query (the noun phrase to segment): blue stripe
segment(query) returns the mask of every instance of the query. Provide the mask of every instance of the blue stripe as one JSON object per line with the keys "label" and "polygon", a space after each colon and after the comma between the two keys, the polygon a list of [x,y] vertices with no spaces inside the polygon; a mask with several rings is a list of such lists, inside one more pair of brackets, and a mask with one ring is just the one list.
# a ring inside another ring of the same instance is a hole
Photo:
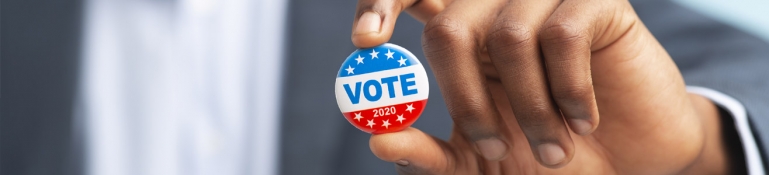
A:
{"label": "blue stripe", "polygon": [[[420,63],[408,50],[396,45],[387,43],[385,44],[371,48],[359,49],[353,52],[343,63],[338,73],[338,77],[346,77],[359,75],[381,71],[416,65],[420,65]],[[378,52],[378,58],[372,58],[372,51]],[[387,55],[388,50],[393,53],[393,57],[388,59]],[[360,63],[356,60],[359,56],[363,58],[363,63]],[[401,58],[405,59],[405,65],[401,65],[399,61]],[[352,74],[348,74],[347,68],[354,68]]]}

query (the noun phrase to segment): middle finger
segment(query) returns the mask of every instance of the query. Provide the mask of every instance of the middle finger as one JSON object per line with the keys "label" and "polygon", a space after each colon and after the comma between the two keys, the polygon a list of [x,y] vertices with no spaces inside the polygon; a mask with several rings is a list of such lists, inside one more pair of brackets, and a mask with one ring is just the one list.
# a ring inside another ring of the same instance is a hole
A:
{"label": "middle finger", "polygon": [[534,156],[542,165],[552,168],[560,167],[568,163],[573,155],[574,146],[566,126],[559,110],[556,106],[549,91],[547,78],[537,37],[540,27],[548,18],[562,1],[556,0],[511,0],[502,10],[499,16],[490,29],[487,45],[491,61],[498,72],[499,78],[503,85],[516,119],[528,141]]}
{"label": "middle finger", "polygon": [[509,147],[505,134],[506,129],[490,97],[485,78],[482,74],[478,57],[483,46],[486,30],[491,23],[488,19],[494,19],[498,11],[505,2],[504,0],[493,0],[480,3],[473,0],[455,0],[446,9],[428,22],[425,26],[423,38],[423,46],[426,56],[435,75],[441,91],[444,96],[448,110],[454,121],[457,130],[466,138],[473,142],[478,153],[488,160],[499,160],[504,158]]}

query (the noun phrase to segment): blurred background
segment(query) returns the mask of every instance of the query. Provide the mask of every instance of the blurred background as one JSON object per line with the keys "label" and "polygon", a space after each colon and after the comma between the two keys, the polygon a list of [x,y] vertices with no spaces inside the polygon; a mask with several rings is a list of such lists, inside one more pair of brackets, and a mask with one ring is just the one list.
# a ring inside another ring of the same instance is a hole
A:
{"label": "blurred background", "polygon": [[[356,48],[349,42],[356,1],[352,0],[5,0],[0,3],[1,26],[0,73],[0,174],[80,174],[141,175],[212,174],[223,175],[246,174],[394,174],[393,165],[379,160],[369,151],[367,139],[369,135],[354,128],[344,120],[335,103],[333,85],[340,63]],[[687,0],[665,1],[649,0],[669,6],[679,6],[769,42],[769,0]],[[413,126],[443,139],[449,136],[451,122],[430,70],[426,66],[433,90],[426,111]],[[420,42],[423,25],[405,14],[400,16],[391,42],[409,49],[425,64]],[[344,168],[352,166],[362,169],[389,169],[385,172],[367,172]],[[642,18],[653,9],[638,13]],[[642,7],[647,2],[631,1]]]}

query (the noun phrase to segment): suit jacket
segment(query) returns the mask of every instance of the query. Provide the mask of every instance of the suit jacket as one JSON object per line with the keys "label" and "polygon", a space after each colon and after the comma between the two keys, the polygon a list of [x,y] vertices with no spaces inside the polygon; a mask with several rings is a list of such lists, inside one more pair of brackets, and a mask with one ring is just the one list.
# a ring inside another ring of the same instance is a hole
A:
{"label": "suit jacket", "polygon": [[[0,35],[0,56],[2,60],[0,72],[0,154],[0,174],[83,174],[82,147],[77,124],[83,122],[74,121],[78,66],[82,13],[81,0],[6,0],[0,7]],[[345,56],[355,49],[349,39],[356,0],[337,1],[293,0],[290,4],[289,49],[302,50],[288,52],[282,120],[280,160],[281,174],[296,175],[321,174],[395,174],[392,164],[378,160],[368,149],[368,135],[349,125],[341,115],[336,105],[333,92],[335,74]],[[745,105],[765,161],[769,143],[769,128],[763,127],[769,124],[769,81],[764,75],[769,75],[769,44],[750,35],[664,0],[638,1],[632,2],[641,18],[678,64],[688,84],[712,88],[736,98]],[[451,128],[451,121],[440,93],[432,93],[426,110],[414,126],[445,140]],[[424,59],[420,42],[422,25],[406,15],[401,15],[391,42],[410,49],[417,57]],[[426,66],[432,88],[438,87],[430,69]]]}
{"label": "suit jacket", "polygon": [[18,1],[3,1],[0,7],[0,27],[0,67],[0,174],[82,174],[81,149],[76,132],[78,127],[74,125],[73,116],[80,48],[81,0],[64,1],[54,0]]}
{"label": "suit jacket", "polygon": [[[336,1],[296,0],[290,6],[290,50],[303,50],[299,52],[288,52],[286,91],[284,102],[281,149],[281,174],[292,175],[319,174],[337,175],[344,174],[358,174],[375,175],[396,174],[393,164],[379,160],[369,150],[368,141],[369,135],[351,126],[342,116],[335,103],[334,88],[334,79],[340,64],[355,48],[349,40],[356,0]],[[769,125],[769,71],[769,46],[766,42],[668,1],[662,0],[631,1],[642,20],[672,56],[685,78],[686,84],[711,88],[736,98],[745,105],[766,163],[766,153],[769,148],[769,127],[759,127]],[[423,114],[413,126],[443,139],[447,139],[452,123],[440,93],[433,91]],[[423,25],[404,14],[399,17],[391,42],[411,50],[425,64],[420,41]],[[426,67],[432,88],[438,87],[430,69]],[[325,56],[318,57],[319,52]],[[322,130],[308,128],[323,128]]]}

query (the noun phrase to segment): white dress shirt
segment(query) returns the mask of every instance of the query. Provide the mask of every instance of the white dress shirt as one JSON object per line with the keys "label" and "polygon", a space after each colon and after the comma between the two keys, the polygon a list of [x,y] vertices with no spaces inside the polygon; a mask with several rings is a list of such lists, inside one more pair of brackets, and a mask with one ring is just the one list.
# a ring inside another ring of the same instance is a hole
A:
{"label": "white dress shirt", "polygon": [[746,109],[740,102],[733,98],[720,92],[708,88],[693,86],[688,86],[687,91],[691,93],[700,95],[707,98],[730,113],[734,120],[734,122],[745,152],[745,161],[747,165],[747,171],[749,175],[764,175],[765,171],[757,144],[748,121]]}
{"label": "white dress shirt", "polygon": [[284,41],[286,0],[87,0],[85,10],[84,41],[81,78],[80,103],[83,110],[79,116],[85,127],[86,173],[94,175],[221,175],[248,174],[268,175],[277,173],[279,124],[280,84]]}

